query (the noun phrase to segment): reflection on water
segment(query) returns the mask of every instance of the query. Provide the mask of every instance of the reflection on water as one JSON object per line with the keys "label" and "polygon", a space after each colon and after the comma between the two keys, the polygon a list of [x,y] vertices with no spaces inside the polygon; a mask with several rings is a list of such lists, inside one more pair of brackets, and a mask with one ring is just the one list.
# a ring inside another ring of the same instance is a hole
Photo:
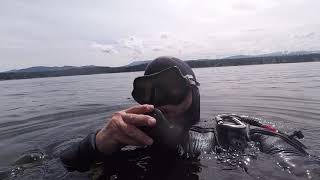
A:
{"label": "reflection on water", "polygon": [[[92,131],[100,128],[115,111],[128,107],[135,103],[131,98],[132,80],[143,72],[134,73],[108,74],[81,76],[7,81],[0,81],[0,160],[0,179],[84,179],[93,178],[93,173],[67,173],[59,161],[59,153],[73,143],[78,141]],[[312,154],[320,155],[319,133],[320,123],[320,62],[310,63],[263,65],[194,69],[201,86],[201,124],[206,125],[212,123],[212,117],[218,114],[227,113],[245,114],[259,117],[285,131],[302,130],[305,136],[304,142]],[[175,178],[187,176],[191,179],[291,179],[297,178],[282,170],[270,156],[255,152],[253,148],[244,155],[203,153],[197,161],[182,161],[181,169],[175,169],[176,174]],[[148,157],[140,158],[135,165],[141,168],[145,167]]]}

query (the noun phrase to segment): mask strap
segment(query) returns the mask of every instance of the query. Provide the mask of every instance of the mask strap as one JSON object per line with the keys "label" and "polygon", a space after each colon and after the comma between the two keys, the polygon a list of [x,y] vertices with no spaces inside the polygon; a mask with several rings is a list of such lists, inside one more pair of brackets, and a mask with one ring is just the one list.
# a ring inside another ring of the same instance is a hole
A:
{"label": "mask strap", "polygon": [[191,85],[198,86],[200,86],[200,83],[194,79],[192,75],[184,75],[186,76],[182,76],[187,79]]}

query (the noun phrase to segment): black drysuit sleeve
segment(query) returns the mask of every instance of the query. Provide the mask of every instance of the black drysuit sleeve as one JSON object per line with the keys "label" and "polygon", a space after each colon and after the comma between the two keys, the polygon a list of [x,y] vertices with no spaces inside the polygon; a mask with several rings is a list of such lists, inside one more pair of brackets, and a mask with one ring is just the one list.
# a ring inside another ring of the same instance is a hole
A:
{"label": "black drysuit sleeve", "polygon": [[60,154],[60,159],[62,162],[65,168],[69,171],[78,171],[83,172],[89,170],[91,165],[96,161],[100,159],[102,155],[97,149],[95,141],[95,137],[97,132],[92,132],[85,138],[79,142],[74,144]]}
{"label": "black drysuit sleeve", "polygon": [[[280,166],[298,176],[306,176],[313,174],[319,176],[320,174],[320,162],[319,158],[310,155],[304,150],[280,137],[256,132],[251,135],[251,140],[259,143],[260,149],[263,153],[269,154],[275,157]],[[88,171],[95,162],[101,161],[106,162],[110,165],[110,171],[112,171],[114,165],[118,163],[122,159],[128,158],[119,152],[113,154],[109,156],[105,156],[96,149],[95,138],[96,133],[91,133],[81,141],[73,145],[61,153],[60,158],[65,167],[69,171],[79,171],[81,172]],[[179,150],[179,154],[183,156],[185,154],[197,156],[203,151],[209,152],[215,149],[216,144],[215,139],[215,134],[211,132],[201,133],[190,131],[188,137]]]}
{"label": "black drysuit sleeve", "polygon": [[276,135],[272,135],[260,133],[254,133],[251,137],[253,141],[259,142],[260,150],[264,153],[272,155],[276,160],[279,166],[293,174],[297,176],[311,177],[320,175],[320,163],[319,158],[311,155],[306,152],[304,146],[297,140],[293,138],[288,137],[281,137]]}

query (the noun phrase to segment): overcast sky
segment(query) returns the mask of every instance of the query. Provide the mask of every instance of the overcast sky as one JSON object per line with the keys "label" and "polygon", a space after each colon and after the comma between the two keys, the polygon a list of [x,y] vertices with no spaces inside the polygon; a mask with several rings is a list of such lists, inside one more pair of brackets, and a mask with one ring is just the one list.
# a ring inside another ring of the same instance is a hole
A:
{"label": "overcast sky", "polygon": [[167,55],[175,56],[183,59],[216,58],[240,54],[259,54],[282,51],[320,50],[320,21],[319,14],[320,0],[135,0],[39,0],[0,0],[0,71],[24,68],[32,66],[60,66],[69,65],[80,66],[87,65],[116,66],[125,65],[133,61],[154,59],[158,56]]}

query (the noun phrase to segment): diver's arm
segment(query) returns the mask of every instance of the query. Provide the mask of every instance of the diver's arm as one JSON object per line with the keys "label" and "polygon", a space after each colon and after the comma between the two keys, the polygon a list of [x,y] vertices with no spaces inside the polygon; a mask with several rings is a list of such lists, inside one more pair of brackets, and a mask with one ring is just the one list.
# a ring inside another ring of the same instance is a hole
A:
{"label": "diver's arm", "polygon": [[264,134],[256,133],[251,136],[253,141],[259,142],[260,150],[266,154],[270,154],[276,158],[277,164],[286,170],[298,176],[312,176],[317,171],[319,171],[320,165],[320,161],[314,157],[308,154],[301,145],[295,138],[292,142],[288,141],[284,138],[280,138],[279,136],[272,136]]}
{"label": "diver's arm", "polygon": [[60,154],[60,159],[62,162],[65,168],[69,171],[78,171],[83,172],[89,170],[90,166],[96,161],[100,158],[102,157],[102,153],[101,153],[97,150],[95,138],[96,137],[96,133],[94,132],[92,133],[91,133],[85,138],[79,142],[74,144]]}
{"label": "diver's arm", "polygon": [[[78,143],[75,144],[69,148],[61,154],[61,159],[64,165],[68,171],[85,171],[89,169],[93,162],[97,160],[102,156],[106,157],[110,157],[119,152],[121,148],[127,145],[143,146],[152,144],[153,140],[139,129],[138,130],[138,126],[143,126],[152,127],[156,125],[156,120],[152,117],[144,114],[152,111],[155,108],[151,105],[137,105],[122,111],[116,112],[104,127],[96,133],[91,133],[84,139]],[[111,158],[107,158],[108,161]]]}
{"label": "diver's arm", "polygon": [[182,143],[178,150],[180,155],[183,157],[194,158],[198,157],[200,154],[205,152],[207,153],[215,151],[216,143],[216,139],[215,134],[212,129],[208,128],[203,128],[194,126],[189,130],[188,134]]}

